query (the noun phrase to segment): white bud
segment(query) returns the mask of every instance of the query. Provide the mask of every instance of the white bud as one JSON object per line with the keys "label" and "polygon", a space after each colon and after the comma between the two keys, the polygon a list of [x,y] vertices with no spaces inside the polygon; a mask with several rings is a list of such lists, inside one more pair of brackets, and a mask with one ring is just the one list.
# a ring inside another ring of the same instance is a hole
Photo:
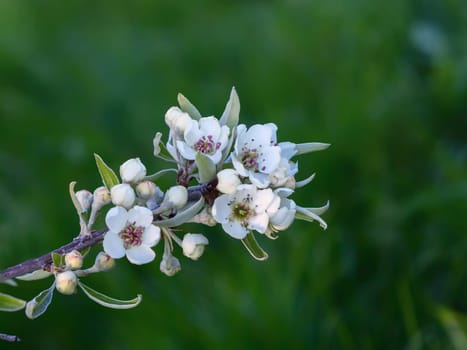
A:
{"label": "white bud", "polygon": [[102,272],[107,271],[111,269],[115,266],[115,260],[110,256],[104,252],[99,252],[99,253],[96,257],[94,265],[97,270]]}
{"label": "white bud", "polygon": [[181,208],[186,205],[188,198],[188,194],[187,189],[183,186],[178,185],[170,188],[166,191],[164,201],[169,204],[173,207],[178,209]]}
{"label": "white bud", "polygon": [[176,107],[170,107],[168,111],[166,112],[165,117],[165,121],[169,128],[178,134],[183,134],[187,127],[191,124],[192,120],[188,113],[183,112],[180,108]]}
{"label": "white bud", "polygon": [[140,182],[136,187],[136,192],[138,196],[139,197],[143,199],[149,199],[155,195],[157,187],[153,182],[146,180],[147,181]]}
{"label": "white bud", "polygon": [[124,183],[137,183],[142,180],[146,175],[146,169],[142,162],[141,162],[139,158],[135,158],[125,161],[120,167],[120,174],[121,178]]}
{"label": "white bud", "polygon": [[112,203],[117,206],[121,206],[129,210],[133,205],[135,201],[135,192],[129,184],[119,184],[111,187],[111,195]]}
{"label": "white bud", "polygon": [[68,295],[75,293],[78,281],[78,279],[74,272],[70,271],[66,271],[61,273],[57,273],[55,277],[55,286],[58,291],[63,294]]}
{"label": "white bud", "polygon": [[233,194],[241,183],[238,172],[233,169],[224,169],[217,174],[218,183],[216,187],[218,191],[219,191],[226,194]]}
{"label": "white bud", "polygon": [[204,235],[200,234],[193,234],[189,233],[184,236],[182,243],[183,254],[191,259],[196,260],[204,253],[205,246],[209,244],[208,239]]}
{"label": "white bud", "polygon": [[160,271],[167,275],[168,276],[172,276],[174,275],[181,270],[181,265],[178,259],[170,254],[165,254],[164,252],[163,259],[161,260],[160,267]]}
{"label": "white bud", "polygon": [[110,193],[106,187],[102,186],[95,189],[93,196],[93,208],[95,208],[95,210],[98,210],[109,203],[110,203],[111,199],[111,197]]}
{"label": "white bud", "polygon": [[80,190],[75,193],[77,199],[81,207],[82,211],[82,213],[87,212],[91,204],[93,197],[92,193],[90,191],[86,190]]}
{"label": "white bud", "polygon": [[65,264],[67,268],[72,269],[78,269],[82,267],[83,263],[83,257],[79,251],[75,250],[73,250],[65,255]]}

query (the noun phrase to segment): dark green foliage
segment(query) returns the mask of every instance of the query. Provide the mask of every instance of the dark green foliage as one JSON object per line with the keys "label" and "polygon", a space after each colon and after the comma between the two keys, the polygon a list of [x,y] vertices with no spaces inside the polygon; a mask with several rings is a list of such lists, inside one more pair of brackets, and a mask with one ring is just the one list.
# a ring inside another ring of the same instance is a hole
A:
{"label": "dark green foliage", "polygon": [[[76,189],[93,189],[101,184],[92,153],[99,153],[114,170],[128,158],[140,156],[150,174],[171,165],[153,157],[152,139],[157,130],[167,134],[163,119],[166,110],[177,103],[177,92],[184,93],[203,115],[221,115],[232,86],[236,86],[241,102],[240,121],[248,124],[274,122],[279,126],[279,139],[297,142],[319,141],[333,143],[328,150],[300,157],[299,181],[316,171],[316,179],[293,197],[302,206],[321,206],[329,199],[332,207],[324,216],[330,227],[323,232],[318,225],[298,221],[275,242],[256,234],[258,241],[271,257],[265,262],[254,261],[240,242],[230,238],[218,228],[209,230],[193,225],[190,229],[208,234],[210,244],[201,260],[192,262],[181,255],[182,272],[171,279],[158,272],[158,262],[141,268],[120,260],[115,270],[84,280],[101,292],[127,299],[143,293],[143,303],[133,310],[108,310],[88,300],[82,292],[75,296],[56,295],[46,314],[32,322],[22,313],[0,313],[0,332],[16,334],[23,340],[15,349],[300,349],[462,349],[462,315],[467,314],[467,141],[467,6],[465,1],[339,1],[335,0],[245,1],[145,1],[119,2],[3,0],[0,5],[0,264],[4,267],[44,253],[68,241],[79,232],[79,223],[68,195],[68,182],[78,181]],[[1,286],[2,292],[29,300],[51,284],[47,281],[21,282],[19,288]],[[168,175],[159,180],[162,187],[172,184]],[[162,255],[162,245],[157,248],[158,260]]]}

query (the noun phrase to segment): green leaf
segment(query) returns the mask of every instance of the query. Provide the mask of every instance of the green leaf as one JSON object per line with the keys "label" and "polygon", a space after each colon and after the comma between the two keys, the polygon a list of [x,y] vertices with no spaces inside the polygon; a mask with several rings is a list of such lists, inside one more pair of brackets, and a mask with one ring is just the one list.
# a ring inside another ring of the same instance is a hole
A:
{"label": "green leaf", "polygon": [[467,349],[467,318],[463,315],[449,309],[445,307],[438,307],[436,311],[437,316],[440,321],[444,327],[449,337],[454,349],[458,350],[462,350]]}
{"label": "green leaf", "polygon": [[55,267],[59,267],[63,265],[64,263],[64,258],[59,254],[55,252],[52,252],[51,254],[52,262]]}
{"label": "green leaf", "polygon": [[79,286],[88,297],[95,302],[105,307],[115,309],[128,309],[136,307],[142,300],[142,296],[138,294],[136,298],[129,300],[121,300],[110,297],[95,290],[86,285],[79,280]]}
{"label": "green leaf", "polygon": [[230,154],[235,138],[236,138],[237,130],[238,129],[234,128],[230,130],[230,134],[229,139],[227,145],[223,151],[221,161],[218,163],[217,168],[218,171],[222,170],[225,160],[227,159]]}
{"label": "green leaf", "polygon": [[312,174],[312,175],[305,179],[300,181],[297,181],[295,185],[295,188],[300,188],[305,186],[311,182],[314,178],[315,177],[315,173]]}
{"label": "green leaf", "polygon": [[198,152],[196,155],[196,163],[198,168],[199,174],[199,182],[202,183],[207,183],[213,179],[216,175],[216,167],[212,160],[207,156],[202,153]]}
{"label": "green leaf", "polygon": [[156,221],[154,223],[155,225],[163,227],[175,227],[180,225],[188,221],[194,217],[204,206],[205,202],[203,197],[201,196],[199,200],[195,203],[191,205],[186,206],[183,210],[178,212],[174,217],[168,219]]}
{"label": "green leaf", "polygon": [[16,279],[27,281],[37,280],[46,278],[52,275],[52,273],[44,270],[43,269],[39,269],[39,270],[16,277]]}
{"label": "green leaf", "polygon": [[84,212],[85,212],[81,206],[81,205],[78,200],[75,193],[75,188],[76,182],[74,181],[69,184],[69,192],[72,202],[75,207],[77,211],[78,215],[80,215]]}
{"label": "green leaf", "polygon": [[167,149],[163,142],[161,141],[162,135],[162,133],[158,132],[157,132],[153,140],[154,152],[153,151],[154,156],[163,160],[171,162],[175,162],[175,161],[170,153]]}
{"label": "green leaf", "polygon": [[260,247],[255,238],[253,233],[249,232],[246,237],[241,240],[244,245],[248,251],[256,260],[263,261],[267,259],[268,259],[268,254]]}
{"label": "green leaf", "polygon": [[27,303],[25,311],[27,318],[34,319],[42,315],[46,311],[52,300],[54,290],[55,286],[55,281],[51,287],[45,290],[40,293],[32,300]]}
{"label": "green leaf", "polygon": [[199,120],[202,116],[201,114],[198,110],[185,96],[180,93],[179,93],[177,97],[178,102],[181,109],[183,111],[189,114],[191,118],[195,120]]}
{"label": "green leaf", "polygon": [[9,312],[13,312],[18,311],[24,308],[27,302],[23,300],[4,293],[0,293],[0,311]]}
{"label": "green leaf", "polygon": [[324,212],[327,208],[329,204],[329,201],[324,207],[318,208],[304,208],[297,206],[296,207],[296,211],[295,218],[301,220],[307,221],[309,222],[318,221],[320,225],[323,229],[327,229],[327,223],[321,218],[317,212]]}
{"label": "green leaf", "polygon": [[178,173],[177,169],[171,168],[169,169],[164,169],[159,171],[154,174],[146,176],[145,179],[146,180],[153,181],[153,182],[155,181],[162,176],[171,173]]}
{"label": "green leaf", "polygon": [[319,151],[327,149],[330,145],[331,144],[325,143],[312,142],[310,143],[306,143],[296,144],[297,153],[294,155],[299,155],[317,151]]}
{"label": "green leaf", "polygon": [[227,125],[231,130],[237,126],[239,121],[240,102],[234,86],[231,91],[230,97],[227,103],[224,111],[220,119],[220,125]]}
{"label": "green leaf", "polygon": [[95,157],[97,167],[102,179],[103,183],[108,190],[110,191],[111,188],[116,185],[120,183],[118,178],[114,171],[107,165],[99,155],[95,153],[94,155]]}

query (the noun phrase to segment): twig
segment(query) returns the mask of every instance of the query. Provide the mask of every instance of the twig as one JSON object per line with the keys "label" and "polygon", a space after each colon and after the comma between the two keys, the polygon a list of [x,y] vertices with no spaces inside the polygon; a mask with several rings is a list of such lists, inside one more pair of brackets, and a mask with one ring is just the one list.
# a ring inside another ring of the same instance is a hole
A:
{"label": "twig", "polygon": [[18,342],[22,340],[18,337],[14,335],[4,334],[5,333],[0,333],[0,340],[6,341],[9,342]]}

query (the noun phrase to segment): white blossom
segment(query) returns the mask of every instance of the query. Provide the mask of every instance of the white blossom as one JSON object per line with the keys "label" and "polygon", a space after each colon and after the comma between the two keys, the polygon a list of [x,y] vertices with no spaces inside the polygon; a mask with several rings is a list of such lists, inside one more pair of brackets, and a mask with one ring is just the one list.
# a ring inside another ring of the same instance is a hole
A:
{"label": "white blossom", "polygon": [[73,250],[65,255],[65,266],[69,269],[78,269],[82,267],[83,263],[83,257],[79,251],[75,250]]}
{"label": "white blossom", "polygon": [[93,198],[93,196],[91,192],[87,190],[80,190],[75,193],[77,199],[80,205],[82,212],[81,210],[82,213],[87,212],[91,205]]}
{"label": "white blossom", "polygon": [[76,288],[78,283],[78,279],[74,272],[73,272],[69,270],[68,271],[57,273],[55,277],[55,286],[58,291],[63,294],[68,295],[72,294],[76,292]]}
{"label": "white blossom", "polygon": [[137,183],[141,181],[146,175],[146,168],[139,158],[135,158],[125,161],[120,167],[120,174],[121,178],[124,183]]}
{"label": "white blossom", "polygon": [[188,257],[196,261],[203,253],[206,245],[210,244],[208,240],[203,234],[196,234],[188,233],[184,235],[182,243],[183,254]]}
{"label": "white blossom", "polygon": [[237,188],[241,183],[238,172],[233,169],[225,169],[220,171],[217,175],[218,183],[216,187],[218,191],[219,191],[225,194],[231,194],[235,192]]}
{"label": "white blossom", "polygon": [[111,199],[111,195],[107,188],[104,186],[102,186],[95,189],[93,195],[93,199],[92,206],[94,210],[98,210],[109,203],[110,203]]}
{"label": "white blossom", "polygon": [[198,152],[203,154],[210,158],[213,162],[215,164],[219,163],[222,157],[222,152],[227,144],[228,138],[230,131],[226,125],[221,126],[218,120],[213,117],[206,117],[198,119],[200,121],[192,120],[185,130],[183,140],[177,140],[176,145],[178,150],[183,157],[188,160],[195,160]]}
{"label": "white blossom", "polygon": [[139,206],[135,206],[128,211],[124,207],[117,206],[110,209],[106,216],[106,223],[109,230],[104,237],[103,246],[106,253],[113,258],[117,259],[126,256],[131,263],[140,265],[153,261],[155,257],[155,253],[151,248],[159,242],[161,236],[160,232],[160,228],[152,224],[153,218],[152,212],[147,208]]}
{"label": "white blossom", "polygon": [[182,135],[186,129],[190,124],[192,120],[188,113],[184,112],[178,107],[173,106],[169,108],[165,115],[165,122],[174,133]]}
{"label": "white blossom", "polygon": [[277,169],[281,160],[281,150],[277,143],[276,133],[277,129],[276,125],[272,123],[262,125],[258,124],[254,125],[247,130],[245,125],[242,124],[237,127],[237,137],[232,155],[232,161],[235,168],[241,176],[248,177],[253,184],[260,188],[268,187],[270,183],[269,175]]}
{"label": "white blossom", "polygon": [[237,191],[232,194],[225,194],[216,198],[212,210],[213,216],[218,223],[222,224],[224,231],[234,238],[241,239],[245,237],[250,230],[255,230],[261,233],[265,233],[269,224],[270,216],[277,212],[280,204],[280,197],[274,194],[271,189],[257,189],[256,186],[249,184],[237,186]]}
{"label": "white blossom", "polygon": [[136,187],[136,192],[138,196],[139,197],[143,199],[149,199],[155,195],[157,187],[154,182],[147,180],[146,181],[140,182]]}
{"label": "white blossom", "polygon": [[163,258],[161,261],[160,266],[160,271],[164,273],[164,274],[168,276],[172,276],[179,272],[181,269],[181,265],[179,260],[171,254],[169,253],[164,253]]}
{"label": "white blossom", "polygon": [[134,203],[136,198],[135,193],[132,187],[128,184],[117,184],[111,188],[111,197],[112,203],[116,206],[120,206],[128,209],[132,207]]}

